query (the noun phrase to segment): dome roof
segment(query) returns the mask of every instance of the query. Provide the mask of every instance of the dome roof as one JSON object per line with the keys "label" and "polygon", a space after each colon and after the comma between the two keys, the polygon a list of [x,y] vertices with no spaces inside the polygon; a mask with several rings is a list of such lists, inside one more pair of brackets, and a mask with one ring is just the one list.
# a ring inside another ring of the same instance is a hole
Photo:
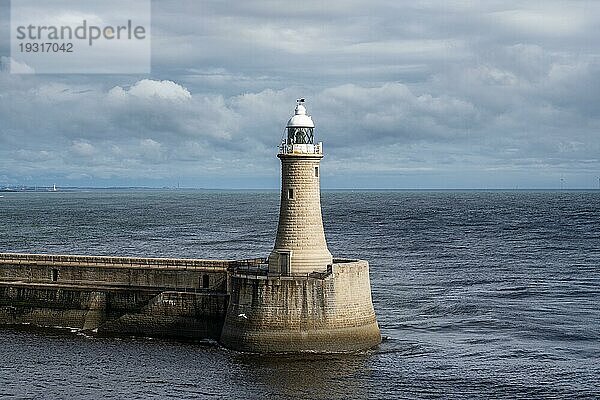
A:
{"label": "dome roof", "polygon": [[306,114],[306,109],[304,105],[303,106],[304,99],[301,99],[302,101],[299,100],[297,105],[295,109],[295,114],[289,120],[287,124],[287,128],[294,127],[301,127],[314,128],[314,123],[309,115]]}

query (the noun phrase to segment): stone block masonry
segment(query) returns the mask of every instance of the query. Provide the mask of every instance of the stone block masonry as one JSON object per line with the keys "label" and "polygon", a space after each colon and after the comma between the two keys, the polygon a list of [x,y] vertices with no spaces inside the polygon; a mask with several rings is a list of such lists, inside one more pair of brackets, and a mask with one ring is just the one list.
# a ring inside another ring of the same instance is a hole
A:
{"label": "stone block masonry", "polygon": [[308,274],[304,276],[284,276],[269,273],[258,267],[266,261],[259,259],[242,261],[222,260],[198,260],[8,254],[0,254],[0,325],[30,324],[45,327],[66,327],[92,331],[106,335],[135,335],[191,339],[196,340],[213,339],[232,349],[255,352],[294,352],[299,351],[344,352],[369,348],[379,343],[380,337],[371,300],[368,262],[336,259],[326,272]]}
{"label": "stone block masonry", "polygon": [[135,335],[197,339],[219,339],[228,303],[228,271],[241,263],[229,260],[201,260],[110,257],[33,255],[29,254],[0,254],[0,324],[30,324],[49,327],[66,327],[94,331],[102,334]]}
{"label": "stone block masonry", "polygon": [[221,340],[224,345],[238,350],[257,352],[342,352],[368,349],[380,343],[381,337],[372,304],[368,262],[355,260],[335,261],[328,249],[324,231],[320,201],[320,162],[324,155],[322,142],[315,143],[315,125],[305,106],[305,98],[299,98],[293,114],[286,126],[287,134],[280,145],[277,157],[281,160],[281,196],[278,228],[274,247],[268,258],[268,272],[280,275],[275,278],[236,274],[231,277],[230,301]]}
{"label": "stone block masonry", "polygon": [[274,249],[269,258],[269,270],[285,273],[281,267],[282,263],[280,257],[289,253],[289,261],[290,269],[287,274],[302,273],[309,273],[313,271],[324,271],[332,261],[332,256],[328,249],[324,233],[320,200],[319,166],[322,155],[316,154],[296,154],[280,155],[282,170],[282,181],[280,211],[277,234]]}
{"label": "stone block masonry", "polygon": [[241,274],[233,275],[231,281],[231,298],[220,342],[227,347],[242,351],[256,352],[348,352],[367,349],[380,343],[381,337],[372,304],[368,263],[364,261],[348,260],[340,262],[335,262],[326,274],[313,274],[307,277],[253,277]]}

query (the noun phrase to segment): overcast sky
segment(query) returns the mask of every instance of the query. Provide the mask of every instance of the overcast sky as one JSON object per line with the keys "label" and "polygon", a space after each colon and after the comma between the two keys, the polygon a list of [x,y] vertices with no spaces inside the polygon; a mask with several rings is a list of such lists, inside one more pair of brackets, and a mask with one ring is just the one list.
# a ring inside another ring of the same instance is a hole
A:
{"label": "overcast sky", "polygon": [[[18,75],[0,71],[0,185],[175,186],[214,188],[278,188],[279,180],[278,144],[297,97],[305,97],[326,154],[322,164],[322,188],[560,188],[562,178],[565,188],[598,188],[600,172],[600,1],[297,1],[154,1],[152,9],[152,73],[148,75]],[[8,1],[1,0],[0,55],[5,64],[10,55]]]}

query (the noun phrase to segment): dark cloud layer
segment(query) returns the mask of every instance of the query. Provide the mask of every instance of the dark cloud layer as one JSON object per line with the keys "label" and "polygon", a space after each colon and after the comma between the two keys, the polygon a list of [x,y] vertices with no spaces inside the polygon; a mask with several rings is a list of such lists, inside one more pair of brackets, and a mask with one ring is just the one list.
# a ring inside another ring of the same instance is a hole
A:
{"label": "dark cloud layer", "polygon": [[[459,187],[559,187],[562,178],[568,187],[597,187],[600,169],[600,3],[589,1],[559,2],[414,2],[303,2],[293,6],[279,2],[157,1],[153,3],[153,72],[151,76],[65,75],[16,75],[0,72],[0,184],[171,185],[178,183],[198,187],[277,187],[279,161],[273,156],[296,97],[305,96],[327,154],[323,171],[324,187],[438,188]],[[9,59],[7,40],[0,42],[4,64]],[[3,18],[0,32],[7,32],[7,18]]]}

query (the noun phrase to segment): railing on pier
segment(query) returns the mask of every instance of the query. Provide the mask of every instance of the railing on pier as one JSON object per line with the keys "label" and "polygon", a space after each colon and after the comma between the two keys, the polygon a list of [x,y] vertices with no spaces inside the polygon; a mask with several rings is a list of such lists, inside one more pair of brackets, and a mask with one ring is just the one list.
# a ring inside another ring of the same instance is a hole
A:
{"label": "railing on pier", "polygon": [[20,254],[22,253],[0,253],[0,264],[32,264],[55,265],[105,266],[128,267],[178,268],[224,270],[233,267],[237,261],[233,260],[180,259],[178,258],[153,258],[131,257],[95,256],[73,255]]}
{"label": "railing on pier", "polygon": [[236,260],[231,262],[230,267],[232,267],[236,269],[238,268],[242,268],[259,267],[265,265],[267,265],[267,258],[251,258],[253,259],[248,259]]}
{"label": "railing on pier", "polygon": [[[332,274],[332,265],[328,265],[326,271],[317,271],[299,274],[285,274],[269,271],[267,258],[256,258],[236,260],[185,259],[175,258],[151,258],[129,257],[70,255],[25,254],[19,253],[0,253],[0,264],[37,265],[59,265],[95,266],[158,268],[176,268],[209,270],[223,272],[228,271],[236,275],[242,275],[247,277],[280,278],[310,278],[323,279]],[[333,259],[334,264],[357,261],[349,259]]]}
{"label": "railing on pier", "polygon": [[233,273],[238,276],[257,279],[262,278],[266,279],[305,278],[325,279],[328,276],[332,274],[332,265],[327,265],[327,270],[322,272],[318,271],[314,271],[309,273],[301,273],[283,274],[279,272],[275,272],[269,271],[265,260],[264,264],[240,266],[233,269]]}

